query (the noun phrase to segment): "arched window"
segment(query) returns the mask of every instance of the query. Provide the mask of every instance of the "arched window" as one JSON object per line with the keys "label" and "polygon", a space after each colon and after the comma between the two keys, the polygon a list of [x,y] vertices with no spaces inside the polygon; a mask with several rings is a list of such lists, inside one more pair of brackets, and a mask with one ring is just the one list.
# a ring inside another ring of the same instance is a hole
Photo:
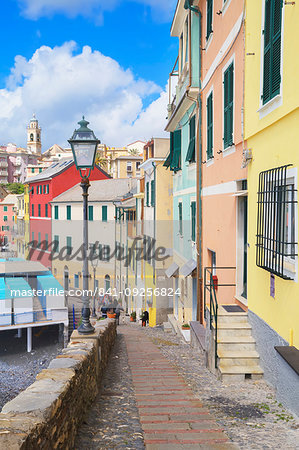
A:
{"label": "arched window", "polygon": [[105,291],[107,292],[110,288],[110,277],[107,273],[105,276]]}
{"label": "arched window", "polygon": [[33,142],[34,138],[34,136],[32,132],[30,135],[30,141]]}
{"label": "arched window", "polygon": [[40,139],[40,134],[38,132],[37,136],[37,140],[39,143]]}

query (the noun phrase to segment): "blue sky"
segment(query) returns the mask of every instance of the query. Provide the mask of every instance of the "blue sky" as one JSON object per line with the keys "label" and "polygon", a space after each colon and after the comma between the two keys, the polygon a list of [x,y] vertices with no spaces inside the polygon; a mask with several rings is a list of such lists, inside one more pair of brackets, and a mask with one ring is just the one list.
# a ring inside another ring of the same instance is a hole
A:
{"label": "blue sky", "polygon": [[24,147],[24,127],[34,111],[37,115],[43,128],[44,150],[54,142],[66,146],[64,134],[76,125],[76,117],[84,113],[90,118],[91,125],[108,145],[124,145],[137,138],[146,139],[163,132],[166,109],[166,83],[177,53],[177,40],[169,36],[176,0],[136,0],[131,2],[123,0],[10,0],[2,4],[1,34],[6,38],[1,47],[0,88],[0,117],[2,121],[0,132],[1,145],[11,141]]}

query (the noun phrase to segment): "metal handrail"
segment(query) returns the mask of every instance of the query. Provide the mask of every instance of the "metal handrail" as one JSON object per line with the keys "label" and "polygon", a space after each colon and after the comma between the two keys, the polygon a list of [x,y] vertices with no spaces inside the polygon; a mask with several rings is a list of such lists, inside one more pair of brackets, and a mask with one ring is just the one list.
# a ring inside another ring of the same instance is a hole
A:
{"label": "metal handrail", "polygon": [[[210,311],[210,330],[212,329],[213,321],[215,324],[215,334],[214,339],[215,343],[214,348],[215,346],[215,367],[217,370],[218,364],[217,365],[218,355],[218,304],[216,292],[215,285],[213,277],[213,270],[221,270],[230,269],[228,270],[236,269],[236,267],[204,267],[204,307],[205,319],[206,317],[206,292],[208,291],[210,295],[209,309]],[[232,287],[236,285],[228,283],[226,284],[221,284],[217,283],[217,287],[221,286]],[[207,273],[209,276],[209,284],[207,284]]]}

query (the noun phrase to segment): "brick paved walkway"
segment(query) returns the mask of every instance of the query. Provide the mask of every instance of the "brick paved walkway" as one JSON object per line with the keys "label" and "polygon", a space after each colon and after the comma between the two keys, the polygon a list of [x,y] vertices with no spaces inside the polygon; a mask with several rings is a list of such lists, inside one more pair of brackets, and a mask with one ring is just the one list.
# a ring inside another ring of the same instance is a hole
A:
{"label": "brick paved walkway", "polygon": [[231,443],[223,431],[217,424],[214,418],[189,389],[184,380],[177,372],[175,368],[163,355],[156,345],[145,335],[143,329],[126,326],[121,329],[126,341],[129,365],[132,373],[134,389],[142,427],[144,434],[144,440],[147,450],[203,449],[208,450],[236,449],[237,447]]}

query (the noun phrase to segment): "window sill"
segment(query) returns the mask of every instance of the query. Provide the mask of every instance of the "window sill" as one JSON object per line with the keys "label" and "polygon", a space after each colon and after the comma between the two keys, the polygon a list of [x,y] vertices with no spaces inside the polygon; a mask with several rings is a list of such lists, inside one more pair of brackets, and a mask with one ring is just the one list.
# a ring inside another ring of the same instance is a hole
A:
{"label": "window sill", "polygon": [[223,16],[228,8],[231,1],[232,0],[226,0],[226,2],[223,2],[222,11],[222,16]]}
{"label": "window sill", "polygon": [[270,100],[264,105],[259,108],[257,112],[259,113],[259,119],[261,119],[265,117],[277,108],[282,105],[282,96],[279,94]]}
{"label": "window sill", "polygon": [[208,160],[207,158],[206,167],[211,167],[209,166],[213,165],[214,161],[214,158],[209,158]]}
{"label": "window sill", "polygon": [[236,151],[235,145],[234,144],[232,145],[231,146],[224,149],[222,153],[223,157],[224,157],[228,156]]}
{"label": "window sill", "polygon": [[209,39],[206,39],[205,51],[207,51],[209,47],[213,37],[213,32],[212,30],[208,38]]}

